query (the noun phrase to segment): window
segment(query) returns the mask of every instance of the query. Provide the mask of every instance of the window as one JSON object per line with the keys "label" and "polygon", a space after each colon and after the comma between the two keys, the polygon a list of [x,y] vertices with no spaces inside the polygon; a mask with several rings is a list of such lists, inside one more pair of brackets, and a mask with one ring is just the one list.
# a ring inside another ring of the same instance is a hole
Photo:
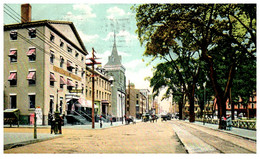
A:
{"label": "window", "polygon": [[138,99],[136,102],[137,106],[139,103]]}
{"label": "window", "polygon": [[56,79],[54,73],[50,73],[50,86],[54,86],[54,82],[56,82]]}
{"label": "window", "polygon": [[88,87],[86,85],[86,97],[88,94]]}
{"label": "window", "polygon": [[79,54],[77,51],[75,54],[76,59],[77,57],[78,59]]}
{"label": "window", "polygon": [[72,71],[74,68],[72,64],[72,63],[73,62],[67,61],[67,70],[71,72],[72,72]]}
{"label": "window", "polygon": [[62,114],[63,108],[63,97],[60,97],[60,114]]}
{"label": "window", "polygon": [[73,80],[67,79],[67,89],[69,90],[73,90],[71,89],[76,86],[75,85],[72,81]]}
{"label": "window", "polygon": [[36,59],[36,48],[29,48],[28,52],[27,53],[28,58],[29,56],[29,61],[35,61]]}
{"label": "window", "polygon": [[50,113],[53,113],[54,101],[54,96],[50,96],[50,104],[49,105]]}
{"label": "window", "polygon": [[63,48],[64,44],[64,43],[61,39],[60,41],[60,47]]}
{"label": "window", "polygon": [[60,76],[60,88],[63,89],[63,85],[66,85],[66,82],[63,76]]}
{"label": "window", "polygon": [[10,62],[17,62],[17,50],[10,50],[10,52],[8,56],[10,57]]}
{"label": "window", "polygon": [[36,38],[36,29],[34,28],[29,28],[29,29],[28,33],[30,38]]}
{"label": "window", "polygon": [[136,98],[139,98],[139,94],[136,94]]}
{"label": "window", "polygon": [[29,108],[35,108],[35,95],[29,95]]}
{"label": "window", "polygon": [[75,74],[79,73],[78,72],[78,65],[76,65],[75,70]]}
{"label": "window", "polygon": [[82,94],[84,90],[84,84],[83,83],[81,84],[82,90]]}
{"label": "window", "polygon": [[53,64],[54,62],[54,57],[55,59],[54,52],[52,51],[50,51],[50,63]]}
{"label": "window", "polygon": [[75,82],[75,86],[77,90],[78,87],[78,82]]}
{"label": "window", "polygon": [[34,71],[29,71],[29,75],[28,73],[27,78],[29,85],[35,85],[36,83],[36,72]]}
{"label": "window", "polygon": [[82,61],[84,61],[84,57],[82,55],[81,60]]}
{"label": "window", "polygon": [[17,108],[17,100],[16,95],[10,95],[10,108],[13,109]]}
{"label": "window", "polygon": [[14,30],[10,31],[10,39],[13,40],[17,40],[17,30]]}
{"label": "window", "polygon": [[10,74],[8,78],[9,83],[10,81],[10,86],[16,86],[17,84],[17,72],[10,72]]}
{"label": "window", "polygon": [[83,68],[81,70],[81,76],[83,79],[84,75],[85,72]]}
{"label": "window", "polygon": [[53,42],[54,42],[55,37],[51,32],[50,37],[50,41]]}
{"label": "window", "polygon": [[61,55],[60,57],[60,67],[62,68],[64,63],[64,59]]}
{"label": "window", "polygon": [[70,53],[72,53],[72,48],[69,46],[67,46],[67,51]]}

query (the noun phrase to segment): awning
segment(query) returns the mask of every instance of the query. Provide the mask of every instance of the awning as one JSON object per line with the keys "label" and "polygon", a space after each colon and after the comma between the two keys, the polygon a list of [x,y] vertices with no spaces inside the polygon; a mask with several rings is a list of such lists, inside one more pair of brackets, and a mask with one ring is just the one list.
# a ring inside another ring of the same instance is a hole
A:
{"label": "awning", "polygon": [[29,50],[27,53],[27,56],[30,56],[35,55],[36,51],[36,49],[34,48],[30,49]]}
{"label": "awning", "polygon": [[65,81],[64,77],[60,76],[60,84],[62,85],[66,85],[66,79]]}
{"label": "awning", "polygon": [[35,72],[29,72],[28,77],[27,75],[27,80],[35,80]]}
{"label": "awning", "polygon": [[51,73],[50,76],[50,81],[56,82],[56,78],[55,78],[54,74]]}
{"label": "awning", "polygon": [[67,86],[75,87],[75,85],[71,80],[67,80]]}
{"label": "awning", "polygon": [[109,104],[108,100],[102,100],[101,103],[104,104]]}
{"label": "awning", "polygon": [[16,56],[17,55],[17,51],[15,50],[10,50],[10,52],[8,56]]}
{"label": "awning", "polygon": [[69,67],[74,68],[74,67],[70,61],[67,61],[67,67]]}
{"label": "awning", "polygon": [[14,72],[13,73],[12,72],[8,78],[8,80],[16,80],[16,74],[18,73]]}
{"label": "awning", "polygon": [[83,106],[81,107],[87,107],[87,101],[83,98],[79,98],[78,102]]}

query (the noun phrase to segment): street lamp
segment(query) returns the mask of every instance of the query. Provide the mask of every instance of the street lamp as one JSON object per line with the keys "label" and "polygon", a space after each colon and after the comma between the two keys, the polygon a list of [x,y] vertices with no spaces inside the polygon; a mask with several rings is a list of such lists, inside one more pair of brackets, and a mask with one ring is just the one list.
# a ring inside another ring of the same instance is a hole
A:
{"label": "street lamp", "polygon": [[[206,82],[203,83],[204,91],[204,103],[203,101],[204,108],[203,112],[204,116],[203,118],[207,117],[206,116],[205,113],[205,109],[206,95]],[[205,125],[205,122],[202,123]],[[204,118],[203,121],[205,120]]]}

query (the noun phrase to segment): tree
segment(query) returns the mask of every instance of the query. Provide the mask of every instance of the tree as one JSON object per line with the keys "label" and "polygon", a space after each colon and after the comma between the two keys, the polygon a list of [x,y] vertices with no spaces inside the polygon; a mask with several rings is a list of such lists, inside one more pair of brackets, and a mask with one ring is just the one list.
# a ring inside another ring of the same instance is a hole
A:
{"label": "tree", "polygon": [[[146,46],[145,55],[150,55],[156,57],[159,55],[163,56],[167,56],[172,48],[179,40],[183,43],[187,43],[181,38],[185,35],[189,41],[189,49],[197,51],[201,56],[207,65],[209,78],[217,100],[219,118],[222,116],[226,116],[226,103],[235,74],[235,68],[238,66],[245,56],[252,60],[256,59],[256,4],[190,4],[144,4],[135,8],[136,12],[137,25],[138,29],[137,31],[140,42]],[[216,61],[218,60],[213,57],[213,49],[222,47],[218,43],[229,40],[229,44],[228,48],[232,48],[228,54],[228,61],[233,61],[225,67],[227,73],[225,76],[224,84],[220,84],[218,81]]]}

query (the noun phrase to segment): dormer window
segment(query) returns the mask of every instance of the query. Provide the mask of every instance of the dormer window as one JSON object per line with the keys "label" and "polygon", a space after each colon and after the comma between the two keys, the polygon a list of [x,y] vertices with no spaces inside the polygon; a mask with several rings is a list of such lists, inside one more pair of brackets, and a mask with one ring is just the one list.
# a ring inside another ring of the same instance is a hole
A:
{"label": "dormer window", "polygon": [[31,39],[32,38],[36,38],[36,29],[34,28],[29,28],[29,32],[28,33]]}
{"label": "dormer window", "polygon": [[10,39],[13,40],[17,40],[17,30],[14,30],[10,31]]}

